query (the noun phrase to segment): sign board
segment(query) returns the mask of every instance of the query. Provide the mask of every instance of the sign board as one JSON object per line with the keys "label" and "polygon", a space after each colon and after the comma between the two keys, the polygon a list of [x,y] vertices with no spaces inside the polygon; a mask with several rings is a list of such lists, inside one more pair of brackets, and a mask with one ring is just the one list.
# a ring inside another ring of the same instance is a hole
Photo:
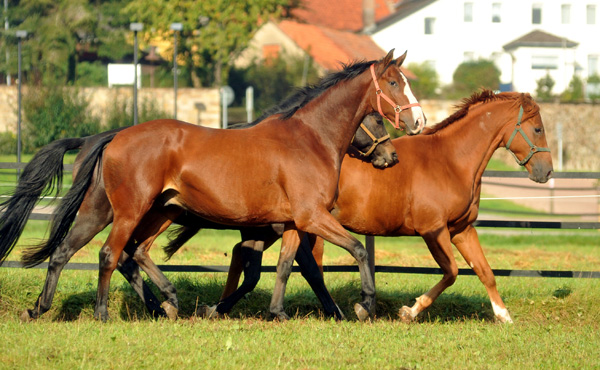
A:
{"label": "sign board", "polygon": [[[108,64],[108,87],[111,87],[115,85],[134,85],[134,64]],[[137,78],[138,88],[141,88],[141,82],[142,78],[141,71],[141,66],[139,63],[137,66]]]}

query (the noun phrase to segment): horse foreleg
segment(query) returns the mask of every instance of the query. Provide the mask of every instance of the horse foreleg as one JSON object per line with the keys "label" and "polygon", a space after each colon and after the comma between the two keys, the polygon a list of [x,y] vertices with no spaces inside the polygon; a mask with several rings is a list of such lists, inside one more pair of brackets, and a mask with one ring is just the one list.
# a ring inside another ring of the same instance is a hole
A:
{"label": "horse foreleg", "polygon": [[416,299],[416,303],[410,308],[406,306],[402,307],[399,312],[400,318],[406,322],[411,322],[419,313],[423,311],[433,303],[442,292],[454,283],[458,274],[458,268],[452,252],[452,246],[448,229],[444,227],[438,231],[423,235],[423,237],[433,257],[443,271],[443,278],[430,290]]}
{"label": "horse foreleg", "polygon": [[334,317],[339,320],[344,320],[345,317],[329,293],[324,283],[322,266],[317,263],[314,257],[315,251],[314,244],[320,244],[320,253],[318,250],[317,253],[322,258],[322,253],[323,239],[307,233],[302,240],[296,254],[295,259],[300,269],[302,275],[309,284],[322,305],[326,315]]}
{"label": "horse foreleg", "polygon": [[303,222],[299,220],[295,220],[298,228],[312,234],[316,234],[326,240],[345,249],[354,257],[358,264],[361,280],[362,291],[361,293],[363,300],[362,302],[355,304],[354,308],[358,318],[362,321],[367,319],[374,310],[376,302],[374,281],[370,269],[368,262],[368,254],[364,246],[345,229],[341,225],[327,210],[313,210],[311,218]]}
{"label": "horse foreleg", "polygon": [[226,282],[225,287],[220,298],[220,302],[224,300],[236,291],[238,287],[240,278],[242,273],[244,269],[244,263],[241,252],[242,252],[242,242],[239,242],[233,247],[229,269]]}
{"label": "horse foreleg", "polygon": [[500,322],[505,323],[511,323],[513,322],[508,311],[505,306],[498,292],[496,285],[495,277],[491,268],[483,253],[475,227],[470,226],[462,232],[453,237],[452,241],[456,246],[458,250],[465,259],[467,263],[475,272],[485,287],[488,293],[496,319]]}

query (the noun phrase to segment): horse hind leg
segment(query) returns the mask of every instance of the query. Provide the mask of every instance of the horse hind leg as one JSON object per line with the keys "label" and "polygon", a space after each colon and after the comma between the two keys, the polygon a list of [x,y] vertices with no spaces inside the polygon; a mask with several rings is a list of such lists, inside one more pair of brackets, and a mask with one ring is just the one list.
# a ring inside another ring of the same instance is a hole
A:
{"label": "horse hind leg", "polygon": [[452,252],[452,245],[450,241],[450,236],[447,228],[443,228],[434,232],[422,234],[425,241],[433,257],[443,271],[443,277],[437,284],[426,293],[417,298],[415,304],[411,307],[404,306],[400,309],[399,314],[400,319],[405,322],[413,322],[416,316],[430,306],[442,292],[454,283],[458,274],[458,268]]}
{"label": "horse hind leg", "polygon": [[21,319],[26,320],[35,319],[50,309],[56,289],[59,277],[64,267],[76,252],[86,245],[90,240],[107,226],[112,220],[112,214],[109,203],[99,203],[92,197],[88,197],[84,202],[73,226],[62,243],[57,248],[50,257],[47,274],[44,286],[33,308],[25,310],[21,315]]}
{"label": "horse hind leg", "polygon": [[500,296],[496,286],[495,276],[484,255],[480,244],[475,227],[470,226],[466,229],[453,237],[452,241],[456,246],[458,250],[472,269],[473,269],[485,287],[489,296],[496,320],[502,323],[513,323],[509,313],[505,306],[503,301]]}

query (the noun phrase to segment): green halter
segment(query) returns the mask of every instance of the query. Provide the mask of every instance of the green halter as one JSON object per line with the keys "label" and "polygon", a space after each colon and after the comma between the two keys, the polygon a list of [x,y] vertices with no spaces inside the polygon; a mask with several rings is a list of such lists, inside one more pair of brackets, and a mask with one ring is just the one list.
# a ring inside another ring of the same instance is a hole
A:
{"label": "green halter", "polygon": [[[523,108],[524,107],[520,106],[518,121],[515,128],[506,145],[506,149],[511,153],[519,165],[524,166],[531,158],[535,153],[540,152],[550,152],[550,148],[540,148],[534,145],[531,141],[527,136],[521,127],[521,123],[523,114]],[[523,160],[519,160],[514,152],[510,149],[510,145],[517,134],[519,132],[531,149],[529,153]]]}

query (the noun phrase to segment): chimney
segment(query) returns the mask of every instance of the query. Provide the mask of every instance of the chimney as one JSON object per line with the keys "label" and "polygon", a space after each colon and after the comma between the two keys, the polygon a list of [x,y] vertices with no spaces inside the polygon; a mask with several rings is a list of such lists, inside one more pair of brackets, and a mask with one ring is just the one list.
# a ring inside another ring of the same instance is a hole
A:
{"label": "chimney", "polygon": [[362,0],[363,8],[363,33],[368,34],[372,33],[375,28],[375,0]]}

